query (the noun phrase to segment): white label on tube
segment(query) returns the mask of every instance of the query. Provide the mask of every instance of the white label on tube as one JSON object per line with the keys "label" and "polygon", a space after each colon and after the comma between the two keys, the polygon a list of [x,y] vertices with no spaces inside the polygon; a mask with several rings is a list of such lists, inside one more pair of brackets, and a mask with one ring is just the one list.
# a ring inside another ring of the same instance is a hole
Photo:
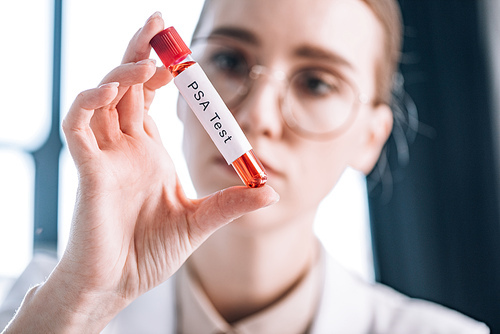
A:
{"label": "white label on tube", "polygon": [[173,81],[186,101],[205,129],[229,165],[232,164],[235,160],[253,148],[250,144],[234,117],[225,104],[220,96],[211,83],[199,64],[195,63],[178,75]]}

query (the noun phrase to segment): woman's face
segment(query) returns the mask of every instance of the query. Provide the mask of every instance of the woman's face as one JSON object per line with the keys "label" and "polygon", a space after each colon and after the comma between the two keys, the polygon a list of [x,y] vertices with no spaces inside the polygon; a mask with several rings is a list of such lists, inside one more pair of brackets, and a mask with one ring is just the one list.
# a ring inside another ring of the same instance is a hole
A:
{"label": "woman's face", "polygon": [[[203,17],[195,38],[215,36],[232,39],[251,52],[259,64],[276,71],[284,72],[288,76],[304,69],[318,68],[326,72],[337,73],[357,86],[360,92],[370,99],[374,99],[376,62],[380,60],[383,42],[382,29],[369,7],[360,0],[212,0],[210,6]],[[346,167],[351,166],[365,172],[370,171],[377,159],[383,144],[389,135],[392,124],[392,115],[386,106],[375,107],[370,104],[362,104],[348,128],[336,137],[323,141],[313,140],[300,136],[285,124],[280,109],[280,99],[284,84],[274,79],[262,78],[254,81],[254,86],[245,99],[232,111],[268,173],[268,183],[282,196],[278,204],[244,217],[268,226],[273,221],[286,221],[313,217],[319,203],[333,187]],[[185,126],[183,146],[193,183],[200,197],[230,186],[242,184],[232,167],[228,166],[185,102],[180,98],[178,106],[178,113]]]}

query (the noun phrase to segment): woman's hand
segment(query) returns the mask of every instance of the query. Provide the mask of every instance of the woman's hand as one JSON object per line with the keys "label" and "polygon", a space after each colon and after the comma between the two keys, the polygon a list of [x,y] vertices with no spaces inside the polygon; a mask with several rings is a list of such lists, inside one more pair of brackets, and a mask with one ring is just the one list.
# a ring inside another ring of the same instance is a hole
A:
{"label": "woman's hand", "polygon": [[163,29],[163,19],[155,13],[131,40],[121,65],[107,75],[99,88],[87,90],[78,95],[62,125],[79,174],[79,184],[76,204],[69,242],[65,254],[47,282],[26,298],[21,314],[31,305],[46,317],[32,317],[30,321],[46,319],[37,328],[37,332],[52,331],[69,326],[85,325],[86,331],[100,330],[123,308],[140,295],[168,279],[206,238],[217,229],[244,214],[276,202],[278,195],[269,187],[254,189],[243,187],[228,188],[203,199],[193,200],[186,198],[168,154],[162,145],[158,131],[148,112],[155,90],[168,83],[172,78],[164,67],[156,68],[153,61],[148,59],[150,51],[149,40]]}

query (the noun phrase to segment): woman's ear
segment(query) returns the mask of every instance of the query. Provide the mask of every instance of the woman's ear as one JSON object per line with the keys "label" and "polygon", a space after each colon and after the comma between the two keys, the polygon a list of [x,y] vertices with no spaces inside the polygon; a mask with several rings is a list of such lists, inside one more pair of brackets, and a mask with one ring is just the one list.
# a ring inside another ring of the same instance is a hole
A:
{"label": "woman's ear", "polygon": [[390,108],[387,104],[381,104],[369,111],[371,114],[366,123],[366,135],[361,138],[360,146],[360,150],[357,155],[351,166],[367,175],[371,172],[379,158],[382,150],[391,133],[393,124],[393,114]]}

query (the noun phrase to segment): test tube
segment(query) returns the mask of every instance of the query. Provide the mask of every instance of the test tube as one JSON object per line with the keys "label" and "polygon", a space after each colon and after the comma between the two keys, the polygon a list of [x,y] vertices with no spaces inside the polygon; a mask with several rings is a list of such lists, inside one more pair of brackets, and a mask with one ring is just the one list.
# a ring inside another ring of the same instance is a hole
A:
{"label": "test tube", "polygon": [[228,164],[232,165],[235,170],[245,185],[254,188],[263,186],[267,180],[267,175],[262,164],[255,155],[251,145],[232,114],[227,107],[220,96],[211,83],[199,64],[192,59],[190,50],[173,27],[169,27],[153,37],[150,43],[162,62],[174,76],[174,82],[180,92],[209,135],[212,140],[225,159]]}

